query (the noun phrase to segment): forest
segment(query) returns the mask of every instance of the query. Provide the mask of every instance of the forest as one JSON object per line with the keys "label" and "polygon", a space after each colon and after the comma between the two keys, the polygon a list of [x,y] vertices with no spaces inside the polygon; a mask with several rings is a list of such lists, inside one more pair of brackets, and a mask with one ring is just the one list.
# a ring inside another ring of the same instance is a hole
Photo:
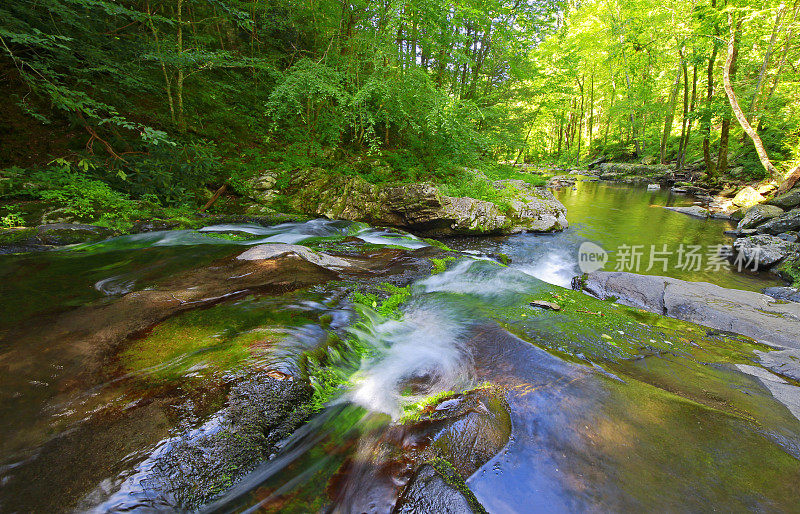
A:
{"label": "forest", "polygon": [[0,29],[5,106],[0,124],[0,160],[4,226],[20,224],[26,212],[14,200],[39,199],[56,202],[79,219],[100,219],[119,227],[158,208],[197,210],[224,184],[227,196],[246,195],[252,178],[265,170],[287,171],[318,166],[333,174],[360,175],[371,183],[434,181],[457,192],[470,187],[464,168],[487,170],[492,177],[509,176],[508,164],[582,168],[598,157],[619,161],[696,164],[713,180],[719,177],[742,181],[779,176],[792,169],[800,151],[797,105],[797,2],[600,0],[581,2],[500,0],[441,2],[436,0],[380,1],[260,1],[184,0],[164,1],[38,0],[4,4]]}

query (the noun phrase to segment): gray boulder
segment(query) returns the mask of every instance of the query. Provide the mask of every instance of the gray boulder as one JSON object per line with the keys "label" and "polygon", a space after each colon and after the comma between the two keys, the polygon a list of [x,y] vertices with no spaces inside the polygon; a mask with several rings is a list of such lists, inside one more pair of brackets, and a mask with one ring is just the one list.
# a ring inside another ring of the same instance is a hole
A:
{"label": "gray boulder", "polygon": [[767,203],[771,205],[777,206],[785,210],[792,209],[800,205],[800,187],[797,187],[791,190],[768,201]]}
{"label": "gray boulder", "polygon": [[800,302],[800,289],[792,287],[770,287],[764,289],[763,293],[771,297],[781,301]]}
{"label": "gray boulder", "polygon": [[769,352],[756,351],[759,356],[761,364],[766,368],[778,374],[795,380],[800,381],[800,350],[791,349]]}
{"label": "gray boulder", "polygon": [[763,223],[771,219],[781,216],[785,211],[779,207],[771,205],[756,205],[746,210],[745,213],[744,218],[738,223],[737,228],[742,229],[747,229],[754,228]]}
{"label": "gray boulder", "polygon": [[597,271],[573,281],[574,287],[601,299],[614,299],[618,303],[721,330],[742,334],[769,345],[800,349],[800,303],[782,303],[766,295],[759,293],[725,288],[704,282],[689,282],[667,277],[642,275],[622,272],[605,272]]}
{"label": "gray boulder", "polygon": [[744,259],[744,262],[758,262],[758,268],[771,267],[787,257],[796,253],[800,250],[800,245],[786,241],[776,236],[762,234],[737,239],[733,244],[733,253],[735,258]]}
{"label": "gray boulder", "polygon": [[800,230],[800,208],[796,208],[766,222],[757,228],[760,233],[776,235],[784,232]]}

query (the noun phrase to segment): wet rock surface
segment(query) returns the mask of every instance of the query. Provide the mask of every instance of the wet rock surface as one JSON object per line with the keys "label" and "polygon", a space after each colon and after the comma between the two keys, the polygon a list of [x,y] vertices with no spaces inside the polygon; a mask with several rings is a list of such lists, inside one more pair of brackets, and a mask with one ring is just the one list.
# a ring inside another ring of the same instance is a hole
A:
{"label": "wet rock surface", "polygon": [[783,304],[764,294],[723,288],[712,284],[688,282],[666,277],[651,276],[620,272],[594,272],[572,283],[574,287],[601,299],[612,299],[619,303],[713,328],[742,334],[764,343],[798,349],[800,345],[800,333],[797,329],[800,323],[800,304]]}
{"label": "wet rock surface", "polygon": [[763,293],[778,300],[793,302],[800,302],[800,288],[790,287],[771,287],[763,290]]}
{"label": "wet rock surface", "polygon": [[[163,498],[149,498],[148,502],[186,509],[195,509],[213,500],[228,489],[244,475],[269,458],[277,450],[279,443],[308,419],[310,412],[308,404],[313,392],[308,384],[287,374],[275,379],[274,374],[260,373],[246,378],[232,389],[226,407],[215,416],[210,433],[197,437],[178,440],[170,449],[155,458],[148,476],[143,478],[146,489],[161,492]],[[112,508],[113,499],[104,506]]]}
{"label": "wet rock surface", "polygon": [[[426,505],[438,505],[444,508],[454,508],[465,505],[482,512],[480,504],[475,501],[464,482],[508,443],[511,432],[511,420],[504,389],[497,387],[480,387],[460,394],[449,395],[426,407],[413,418],[388,427],[376,442],[378,449],[367,463],[350,462],[339,473],[348,476],[371,477],[355,487],[340,491],[337,502],[352,511],[360,512],[372,508],[378,511],[420,512],[412,509]],[[434,473],[429,470],[432,462],[439,462]]]}
{"label": "wet rock surface", "polygon": [[477,514],[486,512],[466,486],[460,476],[441,464],[438,468],[430,464],[424,464],[416,473],[404,490],[396,506],[392,512],[398,514],[442,513],[451,514]]}

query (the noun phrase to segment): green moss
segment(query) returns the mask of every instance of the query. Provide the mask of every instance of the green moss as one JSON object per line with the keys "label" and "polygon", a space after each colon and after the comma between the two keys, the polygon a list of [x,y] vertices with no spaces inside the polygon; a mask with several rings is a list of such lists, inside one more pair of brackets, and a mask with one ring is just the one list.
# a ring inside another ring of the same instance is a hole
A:
{"label": "green moss", "polygon": [[16,227],[14,228],[10,228],[0,229],[0,245],[10,245],[28,243],[26,242],[35,241],[36,233],[36,229],[32,227],[29,228],[25,227]]}
{"label": "green moss", "polygon": [[448,263],[454,261],[456,257],[450,256],[440,258],[429,258],[433,265],[432,274],[438,274],[443,272],[447,270]]}
{"label": "green moss", "polygon": [[451,252],[455,251],[440,241],[430,238],[422,238],[422,241],[434,247],[436,247],[440,249],[446,251]]}
{"label": "green moss", "polygon": [[366,292],[354,291],[351,295],[351,300],[356,304],[362,305],[375,311],[382,316],[389,317],[397,319],[401,316],[400,305],[407,301],[411,294],[409,286],[403,287],[399,287],[389,283],[383,283],[378,285],[374,292]]}
{"label": "green moss", "polygon": [[238,368],[269,349],[282,337],[278,328],[313,322],[305,313],[276,307],[276,301],[252,300],[233,304],[222,304],[207,309],[195,310],[174,317],[160,324],[144,337],[135,341],[118,356],[125,372],[139,374],[148,379],[158,381],[179,379],[190,372],[204,372],[211,373]]}
{"label": "green moss", "polygon": [[221,232],[196,232],[200,235],[205,237],[235,241],[243,241],[261,238],[264,236],[242,232],[233,232],[229,233]]}
{"label": "green moss", "polygon": [[442,458],[437,458],[428,462],[439,474],[447,484],[459,491],[467,502],[475,514],[487,514],[486,510],[469,488],[463,478],[455,469],[450,462]]}

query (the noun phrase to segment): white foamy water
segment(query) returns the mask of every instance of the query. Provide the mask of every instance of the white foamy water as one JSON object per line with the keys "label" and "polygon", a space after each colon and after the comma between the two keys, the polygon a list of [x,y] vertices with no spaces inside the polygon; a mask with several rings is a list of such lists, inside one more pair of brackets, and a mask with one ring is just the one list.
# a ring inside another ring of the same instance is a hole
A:
{"label": "white foamy water", "polygon": [[575,256],[568,255],[565,250],[562,248],[542,256],[534,262],[530,263],[522,263],[518,265],[512,264],[512,267],[524,273],[551,284],[569,288],[572,278],[580,274]]}
{"label": "white foamy water", "polygon": [[462,340],[466,324],[444,309],[431,304],[409,307],[401,321],[391,320],[353,330],[354,335],[375,345],[377,354],[363,362],[353,381],[355,385],[345,399],[358,404],[372,411],[387,413],[395,419],[403,414],[403,406],[416,402],[431,394],[468,387],[474,382],[474,369],[472,359]]}

